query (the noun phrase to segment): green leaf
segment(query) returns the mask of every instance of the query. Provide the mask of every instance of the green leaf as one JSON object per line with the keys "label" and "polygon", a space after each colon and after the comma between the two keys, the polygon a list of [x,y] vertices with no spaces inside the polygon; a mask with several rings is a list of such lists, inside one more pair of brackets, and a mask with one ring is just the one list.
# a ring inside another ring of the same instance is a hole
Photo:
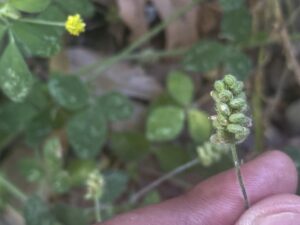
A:
{"label": "green leaf", "polygon": [[188,113],[188,127],[189,133],[192,139],[197,143],[201,143],[209,139],[211,132],[211,122],[209,118],[209,115],[202,111],[199,111],[195,109],[191,109]]}
{"label": "green leaf", "polygon": [[69,191],[71,186],[71,178],[68,172],[66,171],[59,171],[58,173],[54,174],[52,174],[51,184],[52,188],[55,193],[59,193],[60,194],[65,193]]}
{"label": "green leaf", "polygon": [[126,190],[128,181],[128,177],[124,172],[120,171],[107,171],[102,175],[104,176],[105,184],[104,192],[102,197],[101,202],[106,203],[112,203],[120,197],[122,193]]}
{"label": "green leaf", "polygon": [[10,41],[3,54],[0,60],[0,84],[1,88],[6,95],[12,100],[18,102],[23,101],[30,91],[33,81],[33,77],[26,64],[14,41]]}
{"label": "green leaf", "polygon": [[113,152],[122,160],[126,162],[137,161],[141,159],[149,150],[150,144],[143,134],[139,132],[132,131],[128,131],[128,132],[117,133],[113,133],[110,140],[110,146]]}
{"label": "green leaf", "polygon": [[94,108],[90,108],[84,111],[77,114],[68,122],[67,127],[67,134],[69,141],[72,146],[74,151],[78,157],[85,159],[94,157],[100,152],[102,147],[104,144],[106,139],[107,127],[105,118],[100,110],[96,107]]}
{"label": "green leaf", "polygon": [[160,167],[165,171],[169,171],[174,169],[186,163],[189,159],[187,152],[182,148],[177,145],[162,145],[164,146],[157,147],[154,153],[157,158],[159,162]]}
{"label": "green leaf", "polygon": [[6,103],[2,103],[0,110],[0,131],[3,132],[11,133],[18,132],[25,128],[26,126],[29,122],[36,114],[37,113],[35,109],[34,109],[32,105],[23,103],[18,103],[8,102]]}
{"label": "green leaf", "polygon": [[4,24],[0,23],[0,40],[1,42],[3,38],[6,33],[7,29],[7,28]]}
{"label": "green leaf", "polygon": [[171,140],[177,137],[183,129],[185,116],[183,109],[173,106],[167,106],[163,107],[160,107],[152,111],[149,116],[147,120],[147,138],[152,141],[166,141]]}
{"label": "green leaf", "polygon": [[244,5],[245,7],[245,0],[219,0],[219,2],[223,11],[229,11],[238,9],[243,7]]}
{"label": "green leaf", "polygon": [[62,0],[56,0],[56,3],[64,10],[67,15],[69,14],[73,14],[77,13],[83,16],[83,17],[87,17],[92,15],[94,11],[94,8],[91,2],[92,1],[86,0]]}
{"label": "green leaf", "polygon": [[9,0],[9,2],[12,6],[21,11],[29,13],[36,13],[40,12],[44,10],[48,7],[51,2],[51,0]]}
{"label": "green leaf", "polygon": [[62,146],[58,137],[52,137],[47,140],[43,148],[44,163],[46,168],[48,168],[48,172],[52,175],[56,174],[57,172],[61,170],[63,163],[63,150]]}
{"label": "green leaf", "polygon": [[45,174],[41,165],[37,160],[28,158],[29,159],[22,159],[22,161],[20,163],[20,170],[22,174],[26,179],[27,181],[32,182],[36,182],[42,179]]}
{"label": "green leaf", "polygon": [[226,73],[235,75],[238,79],[243,81],[247,78],[251,71],[252,67],[252,62],[250,58],[245,54],[238,49],[237,48],[229,47],[227,56],[224,59],[224,61]]}
{"label": "green leaf", "polygon": [[48,86],[49,92],[52,97],[56,103],[65,108],[69,110],[77,110],[85,106],[88,102],[88,92],[86,87],[78,77],[69,75],[52,75],[48,83]]}
{"label": "green leaf", "polygon": [[251,37],[252,23],[252,19],[248,9],[244,8],[240,8],[240,9],[229,11],[231,12],[226,12],[224,13],[221,25],[222,35],[223,37],[235,42],[242,42],[246,41]]}
{"label": "green leaf", "polygon": [[32,147],[36,147],[43,142],[47,135],[49,135],[53,128],[52,126],[53,122],[49,111],[41,111],[38,115],[33,118],[26,128],[26,133],[25,131],[26,137],[26,141],[28,145]]}
{"label": "green leaf", "polygon": [[82,208],[76,208],[68,205],[62,204],[56,204],[52,210],[53,213],[59,222],[64,225],[84,225],[91,224],[87,215]]}
{"label": "green leaf", "polygon": [[161,200],[161,198],[159,192],[155,191],[152,191],[147,194],[145,196],[143,200],[143,205],[147,205],[159,203]]}
{"label": "green leaf", "polygon": [[83,184],[86,180],[90,173],[91,173],[96,170],[97,167],[95,162],[91,160],[81,160],[75,159],[77,160],[72,160],[71,162],[68,166],[68,171],[71,177],[71,184],[75,186],[78,185]]}
{"label": "green leaf", "polygon": [[[60,51],[60,40],[62,35],[64,31],[64,28],[56,26],[48,26],[44,25],[34,24],[20,22],[16,22],[12,24],[11,30],[20,45],[22,51],[29,56],[33,56],[48,57],[52,56]],[[47,10],[40,14],[37,18],[38,19],[49,21],[60,22],[65,20],[65,16],[58,7],[50,6]]]}
{"label": "green leaf", "polygon": [[167,84],[167,88],[170,95],[180,104],[186,106],[190,104],[191,104],[193,97],[194,91],[194,87],[193,82],[189,76],[183,73],[179,72],[172,72],[168,77]]}
{"label": "green leaf", "polygon": [[24,210],[23,212],[26,223],[26,225],[52,225],[56,222],[54,218],[51,214],[49,209],[45,203],[38,197],[37,196],[33,196],[28,199],[24,205]]}
{"label": "green leaf", "polygon": [[132,104],[129,100],[128,98],[121,94],[116,92],[111,92],[100,97],[97,101],[97,103],[101,109],[102,109],[106,116],[110,121],[115,121],[127,119],[131,116],[133,112],[133,108]]}
{"label": "green leaf", "polygon": [[211,70],[216,68],[224,58],[224,56],[226,52],[226,47],[221,44],[214,41],[204,40],[202,41],[201,41],[189,50],[184,58],[183,63],[184,66],[186,70],[193,72],[207,72]]}

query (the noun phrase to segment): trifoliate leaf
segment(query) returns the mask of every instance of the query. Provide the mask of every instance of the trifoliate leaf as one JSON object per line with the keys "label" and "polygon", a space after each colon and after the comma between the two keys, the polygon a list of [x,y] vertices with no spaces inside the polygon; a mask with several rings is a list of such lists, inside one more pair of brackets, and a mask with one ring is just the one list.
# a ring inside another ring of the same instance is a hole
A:
{"label": "trifoliate leaf", "polygon": [[193,82],[189,76],[183,73],[179,72],[172,72],[168,77],[167,84],[167,88],[170,95],[180,104],[186,106],[190,104],[191,104],[194,92],[194,87]]}
{"label": "trifoliate leaf", "polygon": [[48,7],[51,2],[51,0],[9,0],[9,4],[10,4],[17,9],[24,12],[31,13],[36,13],[40,12],[44,10]]}
{"label": "trifoliate leaf", "polygon": [[147,138],[152,141],[166,141],[171,140],[175,138],[179,135],[183,128],[185,116],[183,109],[173,106],[166,106],[164,107],[160,107],[152,111],[149,116],[147,120]]}
{"label": "trifoliate leaf", "polygon": [[247,41],[247,39],[251,37],[252,25],[252,21],[251,16],[248,10],[249,9],[242,7],[244,8],[242,8],[224,13],[221,25],[222,35],[223,37],[235,42],[238,42]]}
{"label": "trifoliate leaf", "polygon": [[55,102],[56,102],[63,107],[70,110],[77,110],[81,108],[87,104],[88,100],[88,94],[86,86],[83,83],[79,78],[74,76],[60,75],[53,75],[50,79],[48,83],[48,87],[50,95],[51,95]]}
{"label": "trifoliate leaf", "polygon": [[202,40],[197,44],[188,51],[183,61],[184,68],[189,71],[194,72],[206,72],[216,68],[224,58],[224,54],[226,53],[226,49],[225,46],[220,43],[213,41],[206,40]]}
{"label": "trifoliate leaf", "polygon": [[201,143],[209,139],[211,132],[212,127],[211,126],[211,122],[209,118],[209,115],[202,111],[199,111],[195,109],[193,109],[188,112],[188,127],[189,133],[191,137],[195,142],[200,143]]}
{"label": "trifoliate leaf", "polygon": [[95,107],[94,108],[90,108],[77,114],[68,122],[67,127],[67,134],[69,141],[72,146],[75,153],[79,158],[85,159],[95,157],[99,152],[100,154],[101,149],[104,144],[106,139],[107,127],[105,118],[102,112]]}
{"label": "trifoliate leaf", "polygon": [[105,114],[107,118],[111,121],[115,121],[127,119],[131,116],[133,112],[133,108],[132,104],[129,99],[125,96],[119,93],[115,92],[111,92],[102,96],[98,99],[97,104],[99,107]]}
{"label": "trifoliate leaf", "polygon": [[150,144],[143,134],[139,132],[130,131],[132,132],[126,131],[128,132],[116,133],[112,134],[111,137],[110,142],[110,146],[113,152],[122,160],[126,162],[129,162],[136,161],[142,158],[149,150]]}
{"label": "trifoliate leaf", "polygon": [[106,203],[112,203],[126,190],[128,181],[128,177],[124,172],[120,171],[107,171],[102,175],[104,176],[105,184],[103,196],[101,200],[101,202]]}
{"label": "trifoliate leaf", "polygon": [[14,40],[11,40],[4,52],[0,60],[0,85],[2,90],[10,99],[14,101],[19,102],[23,101],[30,91],[31,87],[33,83],[33,79],[32,75],[27,66],[19,50],[16,45]]}
{"label": "trifoliate leaf", "polygon": [[36,196],[33,196],[28,199],[24,205],[24,210],[23,212],[26,223],[26,225],[52,225],[56,222],[49,209],[47,205],[40,198]]}

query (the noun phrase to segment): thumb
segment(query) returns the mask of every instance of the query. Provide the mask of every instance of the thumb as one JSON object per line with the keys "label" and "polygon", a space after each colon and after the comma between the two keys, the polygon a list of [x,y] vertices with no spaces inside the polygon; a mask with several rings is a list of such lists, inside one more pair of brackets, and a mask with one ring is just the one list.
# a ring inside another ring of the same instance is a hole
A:
{"label": "thumb", "polygon": [[243,214],[243,215],[235,225],[300,225],[300,197],[295,195],[287,194],[282,195],[278,195],[267,198],[259,202]]}

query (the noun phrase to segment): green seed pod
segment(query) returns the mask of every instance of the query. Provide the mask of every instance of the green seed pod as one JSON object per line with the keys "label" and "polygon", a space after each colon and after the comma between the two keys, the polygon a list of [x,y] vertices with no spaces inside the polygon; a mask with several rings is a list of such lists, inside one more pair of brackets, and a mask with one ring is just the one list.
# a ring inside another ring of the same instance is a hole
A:
{"label": "green seed pod", "polygon": [[249,118],[242,113],[233,113],[235,114],[231,114],[230,118],[229,116],[229,121],[232,123],[238,124],[243,126],[248,124],[250,119],[251,118]]}
{"label": "green seed pod", "polygon": [[245,127],[242,126],[238,124],[230,124],[227,126],[227,130],[231,133],[236,134],[245,132],[244,131]]}
{"label": "green seed pod", "polygon": [[214,143],[232,144],[239,143],[245,139],[249,134],[249,129],[248,129],[251,125],[251,119],[247,117],[245,113],[248,109],[245,93],[243,92],[244,84],[231,75],[226,75],[223,80],[215,82],[215,90],[211,94],[215,102],[217,115],[212,117],[213,119],[213,125],[216,130],[216,134],[211,137],[211,141]]}
{"label": "green seed pod", "polygon": [[228,102],[233,98],[233,96],[232,92],[227,90],[222,90],[224,91],[220,92],[218,96],[221,102],[227,103]]}
{"label": "green seed pod", "polygon": [[220,125],[225,126],[229,125],[228,124],[228,120],[226,119],[227,118],[222,115],[218,115],[217,120],[218,121]]}
{"label": "green seed pod", "polygon": [[232,89],[236,86],[237,82],[236,78],[232,75],[228,74],[230,75],[225,75],[224,79],[224,83],[231,89]]}
{"label": "green seed pod", "polygon": [[239,110],[246,106],[247,104],[245,100],[246,99],[240,98],[236,98],[232,99],[229,103],[229,106],[234,109],[237,110]]}
{"label": "green seed pod", "polygon": [[202,146],[197,147],[197,153],[200,161],[202,165],[206,167],[210,166],[214,163],[218,162],[224,154],[228,153],[229,149],[229,147],[228,145],[218,144],[213,144],[209,142],[205,142]]}
{"label": "green seed pod", "polygon": [[225,86],[223,82],[219,80],[220,81],[216,81],[214,84],[214,89],[219,93],[223,91],[224,89],[225,91]]}
{"label": "green seed pod", "polygon": [[218,107],[217,110],[221,115],[225,116],[229,116],[231,113],[231,111],[228,105],[224,103],[219,103],[217,107]]}
{"label": "green seed pod", "polygon": [[244,86],[243,82],[237,81],[235,85],[231,88],[231,92],[232,91],[234,95],[238,95],[242,93]]}

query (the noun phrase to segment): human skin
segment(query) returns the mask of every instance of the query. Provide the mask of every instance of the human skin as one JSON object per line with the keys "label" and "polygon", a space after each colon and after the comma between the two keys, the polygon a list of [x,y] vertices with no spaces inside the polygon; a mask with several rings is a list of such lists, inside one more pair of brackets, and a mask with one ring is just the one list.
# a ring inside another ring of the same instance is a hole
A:
{"label": "human skin", "polygon": [[[266,225],[270,224],[275,225],[289,225],[300,224],[300,198],[294,195],[297,187],[297,172],[293,162],[288,156],[279,151],[270,151],[247,163],[242,166],[242,172],[248,194],[252,207],[245,212],[243,198],[233,169],[224,172],[208,179],[202,182],[185,194],[158,204],[153,205],[126,213],[104,222],[96,225],[234,225],[257,225],[262,224]],[[287,221],[286,223],[281,221]]]}

